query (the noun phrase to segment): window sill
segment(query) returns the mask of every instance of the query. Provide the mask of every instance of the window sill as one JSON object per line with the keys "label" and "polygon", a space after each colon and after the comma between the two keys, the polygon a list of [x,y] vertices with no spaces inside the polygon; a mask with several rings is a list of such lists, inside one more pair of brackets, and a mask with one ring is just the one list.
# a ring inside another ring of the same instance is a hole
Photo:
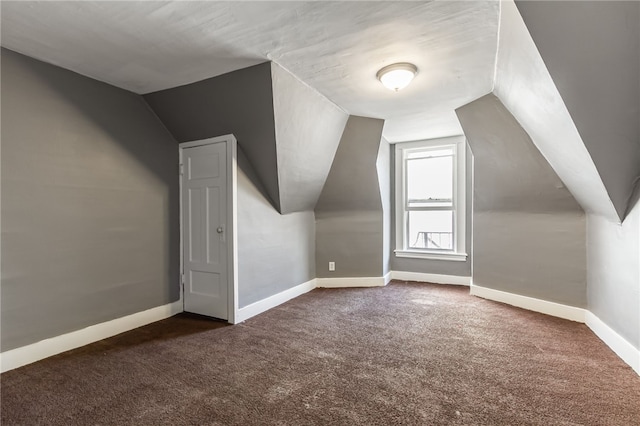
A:
{"label": "window sill", "polygon": [[422,251],[417,251],[395,250],[394,252],[396,257],[409,258],[422,259],[437,260],[458,261],[463,262],[467,260],[467,254],[465,253],[444,252]]}

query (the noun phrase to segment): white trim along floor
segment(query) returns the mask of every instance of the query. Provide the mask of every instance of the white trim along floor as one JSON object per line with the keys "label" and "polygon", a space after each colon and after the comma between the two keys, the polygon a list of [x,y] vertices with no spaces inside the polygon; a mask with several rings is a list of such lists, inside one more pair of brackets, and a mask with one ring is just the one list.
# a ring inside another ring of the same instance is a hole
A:
{"label": "white trim along floor", "polygon": [[[385,286],[391,280],[414,281],[469,286],[471,295],[570,320],[584,323],[625,362],[629,365],[640,375],[640,351],[588,310],[474,285],[469,277],[464,277],[397,271],[391,271],[383,277],[316,278],[241,308],[237,312],[235,323],[239,323],[319,287],[332,288],[357,287],[376,287]],[[78,347],[82,346],[173,316],[183,311],[182,299],[172,303],[95,325],[4,352],[0,354],[0,371],[5,372]]]}

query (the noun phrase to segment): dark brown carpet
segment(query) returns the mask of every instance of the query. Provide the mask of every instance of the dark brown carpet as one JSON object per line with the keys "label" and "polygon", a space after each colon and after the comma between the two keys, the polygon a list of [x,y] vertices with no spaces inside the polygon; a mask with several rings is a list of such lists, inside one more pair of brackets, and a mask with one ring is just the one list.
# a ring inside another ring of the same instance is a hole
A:
{"label": "dark brown carpet", "polygon": [[351,289],[317,289],[242,324],[233,327],[183,314],[1,375],[2,425],[184,425],[328,425],[456,425],[640,425],[640,378],[583,325],[476,298],[463,287],[394,282],[385,288]]}

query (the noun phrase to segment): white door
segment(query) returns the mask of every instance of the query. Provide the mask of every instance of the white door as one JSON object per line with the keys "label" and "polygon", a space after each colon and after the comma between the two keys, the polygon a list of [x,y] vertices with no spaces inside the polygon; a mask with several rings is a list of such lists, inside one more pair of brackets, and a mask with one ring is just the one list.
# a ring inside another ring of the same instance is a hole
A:
{"label": "white door", "polygon": [[219,142],[210,144],[186,148],[182,149],[182,188],[183,230],[184,306],[185,311],[228,320],[229,269],[228,265],[227,192],[227,142]]}

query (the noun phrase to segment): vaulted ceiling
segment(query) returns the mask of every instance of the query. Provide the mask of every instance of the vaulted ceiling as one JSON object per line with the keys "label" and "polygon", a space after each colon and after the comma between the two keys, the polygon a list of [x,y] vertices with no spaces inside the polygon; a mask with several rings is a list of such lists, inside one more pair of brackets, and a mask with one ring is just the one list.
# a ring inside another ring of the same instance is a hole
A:
{"label": "vaulted ceiling", "polygon": [[[384,136],[391,142],[461,134],[462,130],[454,113],[455,109],[491,91],[496,55],[500,4],[497,0],[488,1],[404,2],[263,2],[232,2],[78,1],[58,2],[2,1],[2,45],[10,49],[137,93],[143,94],[190,83],[270,60],[285,68],[350,114],[385,119]],[[418,67],[419,73],[409,90],[393,93],[379,84],[375,73],[384,66],[396,62],[412,62]]]}
{"label": "vaulted ceiling", "polygon": [[[114,2],[75,1],[61,2],[1,1],[2,46],[142,95],[199,81],[270,60],[331,101],[348,114],[385,120],[383,136],[391,142],[425,139],[464,133],[454,111],[492,92],[510,112],[585,211],[617,221],[623,220],[640,166],[638,113],[640,109],[638,22],[640,7],[637,2],[520,2],[493,0],[479,1],[367,2],[363,1],[247,2],[136,1]],[[410,87],[397,93],[384,89],[375,76],[378,69],[395,62],[413,62],[420,71]],[[278,177],[271,195],[294,210],[312,204],[313,197],[298,200],[297,191],[283,191],[279,186],[293,171],[274,160],[270,175]],[[285,155],[291,165],[300,160],[289,148],[299,142],[297,136],[276,146],[277,160]],[[606,78],[613,63],[620,69],[615,78]]]}

